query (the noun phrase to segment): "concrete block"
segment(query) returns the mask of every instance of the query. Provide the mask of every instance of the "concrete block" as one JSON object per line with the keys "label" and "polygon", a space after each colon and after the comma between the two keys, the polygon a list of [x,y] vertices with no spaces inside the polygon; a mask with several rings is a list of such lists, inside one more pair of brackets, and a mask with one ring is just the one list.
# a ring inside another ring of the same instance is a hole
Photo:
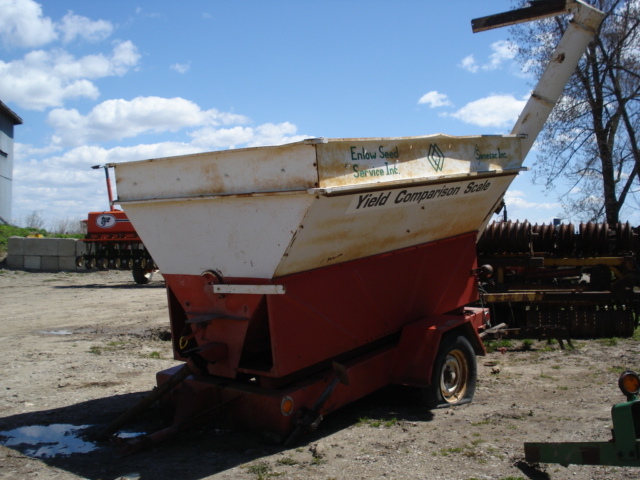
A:
{"label": "concrete block", "polygon": [[24,255],[20,255],[8,254],[6,261],[7,267],[11,269],[23,269],[24,267]]}
{"label": "concrete block", "polygon": [[7,251],[8,255],[15,255],[24,256],[24,238],[22,237],[13,236],[8,239],[8,249]]}
{"label": "concrete block", "polygon": [[35,255],[44,256],[57,256],[58,243],[56,238],[25,238],[24,247],[25,248],[24,252],[25,256]]}
{"label": "concrete block", "polygon": [[87,243],[86,243],[82,241],[76,241],[75,246],[75,256],[79,256],[83,255],[87,253]]}
{"label": "concrete block", "polygon": [[69,238],[59,238],[58,241],[58,256],[60,257],[71,256],[75,256],[76,247],[75,244],[77,243],[75,239]]}
{"label": "concrete block", "polygon": [[59,271],[68,271],[72,272],[75,271],[84,270],[84,268],[76,267],[76,256],[62,256],[58,257],[59,261]]}
{"label": "concrete block", "polygon": [[25,255],[24,258],[24,269],[29,270],[38,270],[38,272],[41,268],[41,257],[36,255]]}
{"label": "concrete block", "polygon": [[41,271],[55,272],[59,271],[59,256],[42,256],[41,259],[41,268],[40,266]]}

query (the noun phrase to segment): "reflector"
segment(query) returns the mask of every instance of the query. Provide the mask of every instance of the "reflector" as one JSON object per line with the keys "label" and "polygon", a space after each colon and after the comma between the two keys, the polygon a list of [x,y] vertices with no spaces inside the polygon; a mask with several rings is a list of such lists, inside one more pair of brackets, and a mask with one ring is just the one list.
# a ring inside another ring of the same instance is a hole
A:
{"label": "reflector", "polygon": [[621,374],[619,381],[619,386],[623,394],[628,395],[636,395],[640,389],[640,379],[636,373],[632,371],[626,371]]}
{"label": "reflector", "polygon": [[285,416],[289,416],[293,412],[293,408],[294,404],[292,397],[287,396],[282,399],[281,406],[281,413]]}

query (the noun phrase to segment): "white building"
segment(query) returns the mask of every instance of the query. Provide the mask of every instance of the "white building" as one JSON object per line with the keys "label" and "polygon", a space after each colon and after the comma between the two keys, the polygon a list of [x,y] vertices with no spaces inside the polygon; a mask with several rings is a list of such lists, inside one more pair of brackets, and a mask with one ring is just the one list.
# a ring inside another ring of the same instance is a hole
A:
{"label": "white building", "polygon": [[23,123],[21,118],[4,104],[0,100],[0,223],[10,223],[11,219],[12,201],[13,156],[14,125],[19,125]]}

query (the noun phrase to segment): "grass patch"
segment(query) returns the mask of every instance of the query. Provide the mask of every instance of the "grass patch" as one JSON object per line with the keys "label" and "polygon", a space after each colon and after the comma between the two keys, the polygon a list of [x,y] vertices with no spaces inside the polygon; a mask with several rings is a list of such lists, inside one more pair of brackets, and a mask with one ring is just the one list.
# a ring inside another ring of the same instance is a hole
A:
{"label": "grass patch", "polygon": [[521,349],[524,351],[531,351],[535,342],[531,339],[524,339],[523,341],[522,339]]}
{"label": "grass patch", "polygon": [[607,368],[607,371],[614,374],[619,375],[623,372],[629,369],[621,366],[612,366]]}
{"label": "grass patch", "polygon": [[471,425],[474,426],[478,426],[487,425],[491,424],[491,420],[488,419],[477,422],[472,422]]}
{"label": "grass patch", "polygon": [[490,341],[485,343],[486,352],[490,353],[494,352],[502,348],[513,348],[513,342],[509,339],[499,339],[501,340]]}
{"label": "grass patch", "polygon": [[257,480],[264,480],[270,478],[285,475],[282,473],[274,472],[269,464],[265,462],[261,462],[246,466],[247,472],[256,476]]}
{"label": "grass patch", "polygon": [[372,419],[368,417],[360,417],[356,425],[359,426],[368,426],[374,428],[384,427],[385,428],[391,428],[399,423],[398,419],[394,417],[386,420],[382,419]]}

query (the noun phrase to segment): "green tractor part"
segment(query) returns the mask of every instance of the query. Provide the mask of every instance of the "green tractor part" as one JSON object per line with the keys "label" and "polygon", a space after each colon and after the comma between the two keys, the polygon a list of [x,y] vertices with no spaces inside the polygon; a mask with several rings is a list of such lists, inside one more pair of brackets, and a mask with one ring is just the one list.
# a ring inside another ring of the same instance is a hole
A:
{"label": "green tractor part", "polygon": [[631,371],[625,371],[621,375],[618,383],[622,393],[626,395],[628,401],[612,406],[612,418],[613,424],[612,439],[607,442],[532,443],[524,443],[525,457],[528,462],[543,463],[556,463],[566,466],[570,464],[583,465],[595,465],[640,467],[640,399],[638,395],[640,388],[640,379],[636,373]]}

